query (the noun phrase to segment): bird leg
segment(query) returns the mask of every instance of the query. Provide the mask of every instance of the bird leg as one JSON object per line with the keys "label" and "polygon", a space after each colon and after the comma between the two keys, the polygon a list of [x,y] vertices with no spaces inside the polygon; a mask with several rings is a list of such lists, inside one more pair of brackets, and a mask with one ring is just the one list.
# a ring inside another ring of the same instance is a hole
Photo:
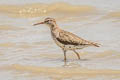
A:
{"label": "bird leg", "polygon": [[63,50],[64,54],[64,60],[66,63],[66,50]]}
{"label": "bird leg", "polygon": [[79,53],[74,50],[73,50],[76,54],[78,58],[79,60],[80,58]]}

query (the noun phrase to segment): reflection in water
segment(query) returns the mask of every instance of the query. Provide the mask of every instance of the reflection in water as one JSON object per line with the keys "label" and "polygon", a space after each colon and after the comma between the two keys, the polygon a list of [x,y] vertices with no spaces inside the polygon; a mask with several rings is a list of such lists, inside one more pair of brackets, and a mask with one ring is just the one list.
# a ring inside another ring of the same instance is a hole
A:
{"label": "reflection in water", "polygon": [[83,59],[77,60],[78,59],[74,60],[71,60],[67,61],[69,60],[65,61],[64,62],[63,68],[64,67],[75,67],[73,68],[78,67],[82,67],[79,63],[79,61],[90,61],[90,59]]}

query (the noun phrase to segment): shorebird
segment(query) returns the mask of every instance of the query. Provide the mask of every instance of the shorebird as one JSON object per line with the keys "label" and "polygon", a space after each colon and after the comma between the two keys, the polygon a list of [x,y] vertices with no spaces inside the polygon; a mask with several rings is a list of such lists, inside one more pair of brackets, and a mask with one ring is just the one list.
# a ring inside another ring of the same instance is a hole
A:
{"label": "shorebird", "polygon": [[57,45],[61,48],[62,48],[64,55],[64,61],[66,61],[66,53],[68,50],[72,50],[77,56],[79,60],[80,58],[79,53],[75,50],[80,49],[82,49],[86,47],[91,46],[99,47],[100,46],[96,43],[85,40],[80,37],[79,37],[76,35],[70,32],[64,30],[58,27],[57,23],[56,25],[56,20],[53,18],[47,18],[42,22],[34,24],[34,26],[41,24],[45,24],[48,25],[51,31],[51,34],[53,39]]}

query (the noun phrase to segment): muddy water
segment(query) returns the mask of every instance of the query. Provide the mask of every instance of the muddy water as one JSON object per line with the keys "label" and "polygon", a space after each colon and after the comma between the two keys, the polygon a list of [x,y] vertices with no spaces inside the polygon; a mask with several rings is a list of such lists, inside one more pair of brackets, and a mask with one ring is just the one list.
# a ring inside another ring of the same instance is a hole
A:
{"label": "muddy water", "polygon": [[[0,79],[5,80],[119,80],[120,78],[120,21],[120,13],[119,6],[120,8],[120,3],[113,0],[108,1],[106,0],[95,0],[95,2],[89,1],[89,0],[81,2],[81,0],[74,2],[73,0],[60,2],[53,0],[50,2],[46,0],[40,1],[30,0],[25,2],[22,0],[19,3],[18,0],[13,0],[13,3],[9,0],[5,1],[4,0],[0,2]],[[81,60],[77,60],[76,56],[73,52],[69,51],[67,55],[67,63],[64,63],[63,58],[63,53],[61,49],[55,44],[51,37],[49,28],[46,25],[32,26],[35,23],[41,21],[47,17],[52,17],[56,19],[59,26],[63,29],[72,32],[85,39],[96,42],[101,44],[100,48],[91,47],[81,50],[77,50],[81,56]]]}

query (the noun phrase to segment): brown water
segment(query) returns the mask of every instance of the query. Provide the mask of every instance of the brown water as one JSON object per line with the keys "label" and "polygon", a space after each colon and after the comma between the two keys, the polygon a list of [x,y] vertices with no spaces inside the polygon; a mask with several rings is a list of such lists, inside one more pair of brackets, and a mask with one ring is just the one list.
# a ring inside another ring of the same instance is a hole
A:
{"label": "brown water", "polygon": [[[87,0],[87,2],[82,4],[80,1],[76,2],[70,0],[70,2],[57,2],[54,0],[50,3],[45,3],[48,1],[39,2],[31,0],[24,3],[23,5],[22,0],[20,4],[16,2],[17,0],[13,1],[13,4],[9,2],[1,1],[0,10],[0,79],[5,80],[120,80],[120,24],[120,12],[118,3],[112,0],[107,5],[101,4],[108,0],[101,0],[101,3],[97,0],[95,4]],[[92,41],[102,44],[100,48],[91,47],[81,50],[77,50],[81,56],[81,60],[77,60],[76,55],[72,52],[67,52],[67,63],[64,63],[63,58],[63,53],[61,49],[55,44],[51,37],[49,28],[45,25],[36,26],[32,26],[35,22],[43,21],[47,17],[52,17],[56,19],[58,24],[61,28],[74,33],[83,38]],[[113,5],[111,8],[111,4]]]}

